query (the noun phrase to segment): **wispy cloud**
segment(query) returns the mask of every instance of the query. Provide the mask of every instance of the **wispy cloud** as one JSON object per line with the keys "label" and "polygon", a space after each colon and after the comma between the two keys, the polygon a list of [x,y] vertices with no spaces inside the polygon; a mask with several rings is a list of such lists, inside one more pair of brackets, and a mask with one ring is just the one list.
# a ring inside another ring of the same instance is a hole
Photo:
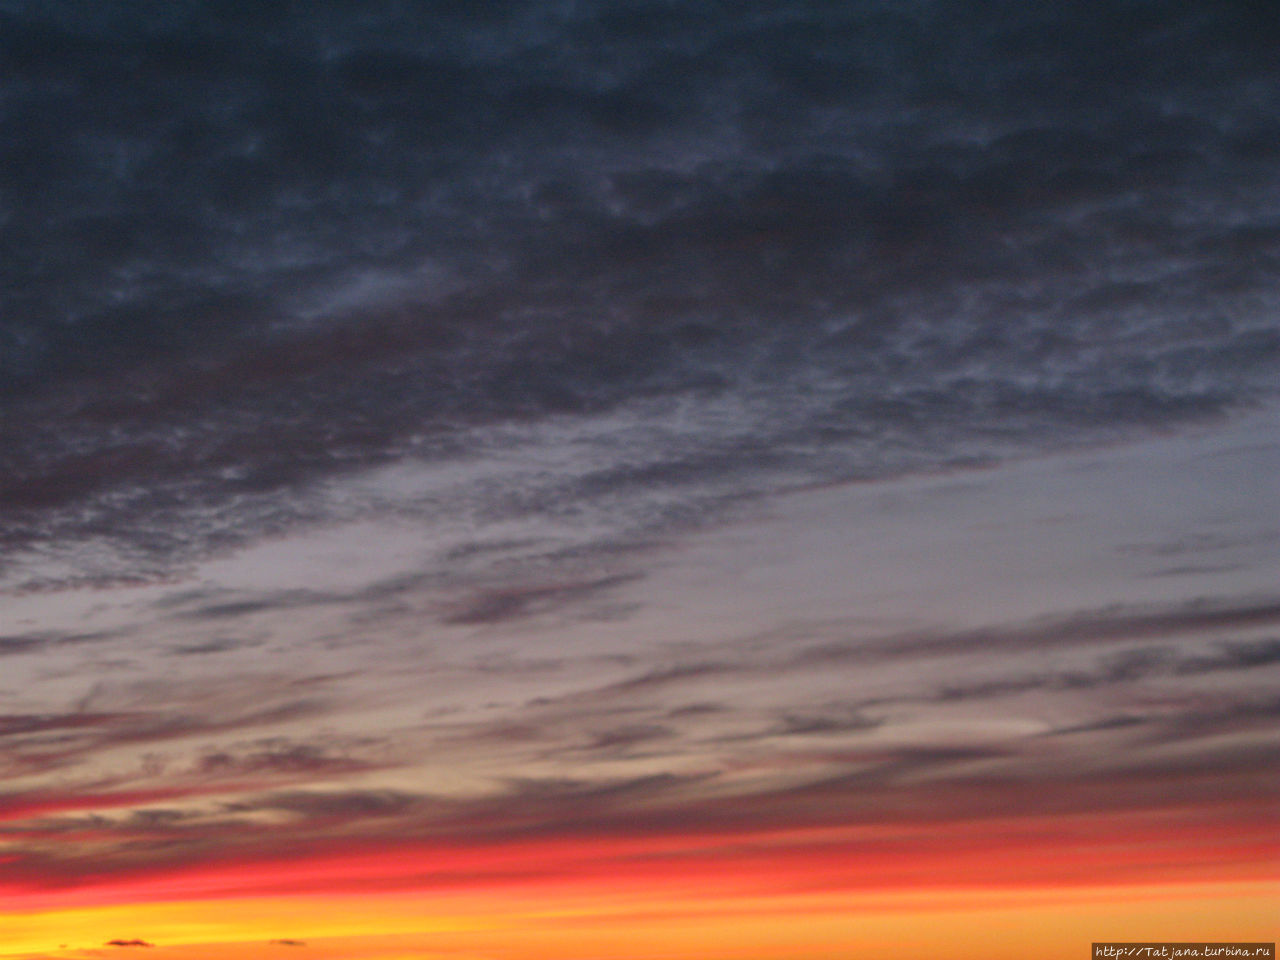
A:
{"label": "wispy cloud", "polygon": [[558,610],[570,604],[578,603],[640,578],[637,574],[618,574],[606,577],[574,583],[560,583],[549,585],[531,585],[483,592],[443,618],[443,623],[459,625],[484,625],[513,621]]}
{"label": "wispy cloud", "polygon": [[75,632],[45,632],[0,636],[0,656],[30,652],[51,646],[59,646],[89,644],[118,638],[121,634],[110,631]]}
{"label": "wispy cloud", "polygon": [[916,657],[931,654],[963,654],[969,652],[1004,653],[1163,639],[1227,630],[1265,628],[1280,621],[1280,601],[1265,597],[1200,599],[1152,608],[1115,608],[1050,617],[1015,625],[1000,625],[980,630],[897,634],[885,638],[819,645],[806,650],[800,659],[813,662],[839,659]]}
{"label": "wispy cloud", "polygon": [[1177,673],[1190,675],[1223,670],[1243,670],[1280,663],[1280,638],[1271,637],[1258,640],[1218,641],[1213,644],[1214,652],[1204,655],[1189,657],[1178,662],[1175,668]]}

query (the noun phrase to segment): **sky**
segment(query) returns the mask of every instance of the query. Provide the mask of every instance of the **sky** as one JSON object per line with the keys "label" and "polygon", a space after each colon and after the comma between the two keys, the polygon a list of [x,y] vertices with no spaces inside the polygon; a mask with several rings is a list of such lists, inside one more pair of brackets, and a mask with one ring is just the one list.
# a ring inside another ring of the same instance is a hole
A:
{"label": "sky", "polygon": [[367,0],[0,0],[0,959],[9,960],[312,958],[319,960],[827,960],[837,956],[1081,959],[1093,941],[1276,941],[1280,885],[1280,92],[1280,11],[1259,0],[962,1],[958,0]]}

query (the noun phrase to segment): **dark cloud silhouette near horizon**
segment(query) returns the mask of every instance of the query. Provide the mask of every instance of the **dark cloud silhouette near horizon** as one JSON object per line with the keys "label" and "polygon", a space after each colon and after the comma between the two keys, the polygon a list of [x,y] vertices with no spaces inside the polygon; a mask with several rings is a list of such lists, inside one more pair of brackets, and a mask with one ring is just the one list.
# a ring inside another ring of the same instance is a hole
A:
{"label": "dark cloud silhouette near horizon", "polygon": [[[331,889],[344,883],[343,858],[354,855],[357,864],[380,851],[401,851],[405,872],[387,874],[386,888],[461,889],[473,884],[525,881],[574,864],[471,863],[463,852],[531,842],[558,841],[608,842],[644,838],[678,846],[682,838],[723,839],[748,850],[754,836],[772,836],[771,831],[870,827],[917,855],[944,842],[950,830],[977,823],[1010,835],[1042,830],[1046,818],[1132,818],[1136,810],[1148,824],[1255,824],[1262,830],[1273,811],[1275,750],[1256,741],[1173,756],[1164,751],[1097,757],[1084,729],[1060,729],[1039,743],[1049,752],[1036,756],[1030,744],[876,745],[798,753],[786,758],[792,764],[763,769],[757,780],[733,782],[713,773],[640,775],[633,778],[513,780],[488,797],[453,798],[379,790],[301,791],[249,796],[204,815],[91,820],[95,834],[112,840],[84,859],[28,846],[8,866],[14,878],[29,876],[50,887],[123,882],[134,876],[289,861],[301,837],[308,855],[324,859],[329,874],[290,881],[296,892]],[[1094,735],[1144,737],[1144,725],[1116,717],[1092,730]],[[256,891],[251,870],[227,869],[220,874],[228,892]],[[646,859],[633,851],[613,855],[602,845],[600,857],[618,857],[618,867]],[[1179,729],[1179,738],[1226,729],[1212,724]],[[1202,841],[1215,849],[1218,841],[1208,832]]]}

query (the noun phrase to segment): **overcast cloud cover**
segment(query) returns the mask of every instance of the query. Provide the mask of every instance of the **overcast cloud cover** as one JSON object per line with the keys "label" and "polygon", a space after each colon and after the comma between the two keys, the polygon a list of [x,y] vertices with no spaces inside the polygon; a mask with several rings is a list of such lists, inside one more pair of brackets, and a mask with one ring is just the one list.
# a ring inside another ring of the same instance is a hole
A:
{"label": "overcast cloud cover", "polygon": [[[14,2],[0,3],[0,372],[4,581],[13,586],[164,576],[192,559],[302,519],[339,519],[382,509],[372,493],[335,497],[317,485],[365,467],[497,460],[446,501],[481,525],[509,515],[595,514],[589,541],[639,535],[746,491],[989,458],[1210,416],[1266,398],[1276,383],[1280,127],[1276,13],[1266,3],[904,3],[522,2],[472,3]],[[442,510],[439,500],[396,492],[397,509]]]}

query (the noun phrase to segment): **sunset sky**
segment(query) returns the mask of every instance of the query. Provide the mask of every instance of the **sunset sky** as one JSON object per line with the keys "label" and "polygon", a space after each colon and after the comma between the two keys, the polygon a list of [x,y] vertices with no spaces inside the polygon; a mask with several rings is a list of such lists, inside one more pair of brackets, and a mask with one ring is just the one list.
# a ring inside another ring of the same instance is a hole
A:
{"label": "sunset sky", "polygon": [[1280,11],[1268,2],[943,0],[0,0],[0,960],[592,960],[1087,959],[1091,941],[1276,941],[1280,924]]}

